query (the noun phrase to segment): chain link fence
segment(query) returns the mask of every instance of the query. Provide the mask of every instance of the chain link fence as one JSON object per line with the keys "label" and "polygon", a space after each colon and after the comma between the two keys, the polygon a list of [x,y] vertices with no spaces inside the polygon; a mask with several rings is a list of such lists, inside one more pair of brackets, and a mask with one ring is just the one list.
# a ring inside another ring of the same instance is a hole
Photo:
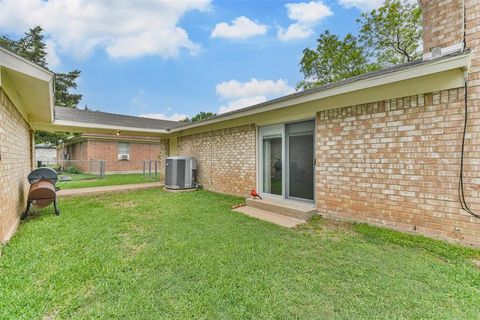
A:
{"label": "chain link fence", "polygon": [[107,185],[138,183],[161,181],[164,179],[164,174],[163,161],[159,160],[121,161],[89,160],[58,160],[54,161],[37,161],[37,167],[49,167],[55,170],[59,175],[59,181],[63,184],[65,188],[69,188],[73,186],[78,187],[84,186]]}

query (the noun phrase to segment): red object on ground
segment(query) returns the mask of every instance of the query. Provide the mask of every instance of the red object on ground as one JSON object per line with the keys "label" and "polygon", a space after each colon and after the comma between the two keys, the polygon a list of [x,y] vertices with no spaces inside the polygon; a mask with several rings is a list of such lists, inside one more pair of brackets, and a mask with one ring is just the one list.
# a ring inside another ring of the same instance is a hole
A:
{"label": "red object on ground", "polygon": [[255,189],[252,189],[250,193],[250,196],[255,199],[256,198],[262,199],[262,197],[257,193]]}

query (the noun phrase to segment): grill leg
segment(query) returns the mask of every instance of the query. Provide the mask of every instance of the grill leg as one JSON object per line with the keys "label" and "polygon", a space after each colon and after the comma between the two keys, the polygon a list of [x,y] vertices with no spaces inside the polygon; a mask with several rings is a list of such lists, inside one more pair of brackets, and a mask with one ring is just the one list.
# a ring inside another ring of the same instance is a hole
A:
{"label": "grill leg", "polygon": [[27,202],[27,206],[25,212],[22,213],[21,218],[23,220],[27,218],[29,210],[30,210],[31,204],[32,203],[31,200],[28,200]]}
{"label": "grill leg", "polygon": [[60,215],[60,212],[57,206],[57,198],[55,197],[54,201],[54,205],[55,213],[57,216]]}

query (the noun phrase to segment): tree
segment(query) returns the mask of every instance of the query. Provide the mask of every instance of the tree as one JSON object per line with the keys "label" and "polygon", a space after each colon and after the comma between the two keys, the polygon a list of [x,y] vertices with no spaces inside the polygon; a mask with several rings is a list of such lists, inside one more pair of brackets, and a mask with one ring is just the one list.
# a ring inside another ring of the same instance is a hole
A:
{"label": "tree", "polygon": [[39,26],[29,29],[29,32],[25,33],[25,36],[17,41],[12,40],[3,35],[0,41],[0,45],[1,45],[15,52],[21,56],[41,66],[46,68],[47,66],[46,58],[47,54],[46,49],[46,45],[43,41],[44,37],[42,33],[43,29]]}
{"label": "tree", "polygon": [[64,132],[52,132],[40,131],[36,131],[35,134],[35,143],[50,143],[54,145],[58,145],[61,141],[64,141],[68,139],[71,135],[70,133]]}
{"label": "tree", "polygon": [[218,114],[211,112],[206,112],[200,111],[199,113],[194,116],[190,119],[188,117],[183,120],[185,122],[195,122],[197,121],[209,119],[214,117]]}
{"label": "tree", "polygon": [[55,97],[56,105],[64,107],[69,107],[76,108],[82,97],[82,94],[75,94],[70,92],[71,89],[77,89],[77,85],[76,81],[79,76],[81,72],[78,70],[74,70],[67,73],[57,73],[55,80]]}
{"label": "tree", "polygon": [[300,70],[304,75],[304,80],[297,84],[297,89],[307,89],[325,84],[334,82],[362,74],[366,72],[378,69],[378,66],[374,63],[369,62],[367,55],[364,49],[359,43],[357,38],[351,34],[347,34],[342,40],[336,35],[332,34],[327,30],[317,38],[317,47],[314,49],[306,48],[303,52],[303,56],[300,62]]}
{"label": "tree", "polygon": [[304,80],[297,84],[297,89],[306,89],[348,78],[384,67],[408,62],[420,58],[421,54],[420,50],[422,34],[421,15],[421,10],[418,5],[406,0],[386,0],[383,6],[368,13],[363,13],[357,21],[360,25],[360,33],[358,38],[348,33],[343,40],[327,31],[319,36],[317,43],[317,48],[313,50],[308,48],[303,51],[303,56],[300,62],[300,70],[304,75]]}
{"label": "tree", "polygon": [[378,9],[361,15],[361,19],[356,20],[361,24],[360,39],[369,52],[370,56],[375,57],[378,63],[383,66],[389,66],[404,63],[415,60],[421,57],[420,51],[422,35],[422,20],[421,10],[418,4],[403,0],[386,0],[384,5]]}
{"label": "tree", "polygon": [[[4,35],[0,39],[0,45],[41,66],[48,69],[46,58],[47,54],[46,45],[44,42],[43,30],[40,26],[36,26],[25,33],[24,37],[17,40],[13,40]],[[82,96],[81,94],[72,93],[71,90],[77,89],[77,80],[81,72],[78,70],[74,70],[67,73],[55,73],[55,104],[64,107],[76,107],[80,101]],[[59,140],[63,140],[70,134],[64,133],[54,133],[37,131],[35,135],[35,140],[37,143],[48,142],[56,144]]]}

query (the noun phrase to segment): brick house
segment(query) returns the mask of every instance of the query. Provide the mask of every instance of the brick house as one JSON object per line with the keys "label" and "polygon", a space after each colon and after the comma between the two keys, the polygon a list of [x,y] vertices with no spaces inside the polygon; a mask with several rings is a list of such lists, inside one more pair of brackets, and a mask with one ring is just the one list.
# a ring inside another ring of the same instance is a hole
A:
{"label": "brick house", "polygon": [[[105,172],[110,173],[116,173],[139,172],[143,171],[144,161],[153,160],[158,160],[161,175],[163,171],[165,157],[168,153],[168,142],[155,136],[128,134],[123,134],[122,130],[117,130],[115,134],[85,133],[75,136],[57,146],[57,159],[69,160],[66,165],[76,166],[83,172],[90,172],[98,169],[88,160],[103,160],[105,164]],[[127,128],[133,126],[152,129],[159,128],[173,128],[181,126],[181,122],[135,117],[95,111],[96,112],[69,108],[56,108],[56,119],[76,119],[77,122],[101,124]]]}
{"label": "brick house", "polygon": [[98,160],[105,161],[105,173],[129,173],[142,172],[144,167],[144,161],[156,160],[162,169],[163,168],[165,155],[167,154],[165,142],[154,137],[143,136],[123,136],[82,133],[57,146],[57,159],[63,159],[64,166],[75,166],[85,173],[94,172],[95,166],[90,165]]}
{"label": "brick house", "polygon": [[49,71],[42,68],[0,47],[0,244],[10,238],[18,226],[20,214],[25,208],[27,195],[29,187],[27,176],[34,166],[34,147],[33,122],[53,122],[53,74]]}
{"label": "brick house", "polygon": [[323,216],[336,219],[352,220],[452,241],[480,246],[480,219],[474,215],[480,212],[480,64],[480,4],[477,0],[421,1],[424,23],[423,59],[290,95],[191,124],[158,124],[152,129],[135,123],[121,124],[95,119],[95,113],[91,113],[91,121],[84,122],[56,107],[54,122],[39,122],[34,124],[36,129],[41,129],[114,134],[118,131],[127,136],[147,135],[156,137],[164,146],[165,155],[189,155],[197,158],[198,180],[207,190],[244,196],[254,187],[266,198],[294,203],[310,203]]}

